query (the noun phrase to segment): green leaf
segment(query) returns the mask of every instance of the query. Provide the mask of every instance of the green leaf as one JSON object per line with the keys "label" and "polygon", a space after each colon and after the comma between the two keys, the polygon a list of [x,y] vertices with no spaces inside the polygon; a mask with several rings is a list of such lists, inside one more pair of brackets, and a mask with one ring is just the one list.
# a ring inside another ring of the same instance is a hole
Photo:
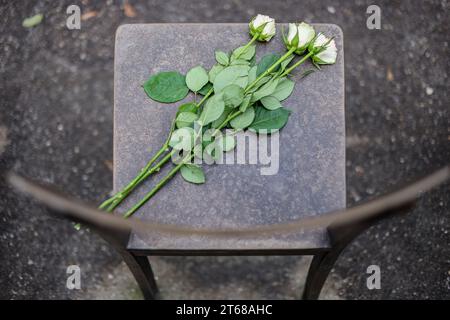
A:
{"label": "green leaf", "polygon": [[210,143],[205,146],[204,149],[207,155],[211,156],[212,158],[216,160],[220,159],[221,156],[223,151],[223,144],[221,143],[217,143],[217,141],[212,142],[214,143]]}
{"label": "green leaf", "polygon": [[[261,59],[257,66],[257,70],[256,75],[258,76],[260,75],[271,67],[276,61],[280,59],[280,56],[276,54],[267,54]],[[280,68],[279,64],[273,71],[275,72],[276,71]]]}
{"label": "green leaf", "polygon": [[204,96],[208,93],[210,89],[212,89],[213,86],[212,83],[209,82],[201,88],[198,92],[200,94]]}
{"label": "green leaf", "polygon": [[[210,129],[205,130],[203,134],[202,141],[203,144],[206,145],[213,141],[215,140],[213,139],[222,133],[219,132],[216,133],[216,131],[216,130],[210,128]],[[213,132],[214,133],[217,135],[213,136]]]}
{"label": "green leaf", "polygon": [[152,99],[159,102],[166,103],[172,103],[183,99],[188,94],[189,90],[185,82],[185,76],[177,72],[174,71],[170,72],[161,72],[150,77],[144,84],[144,89],[148,96]]}
{"label": "green leaf", "polygon": [[282,101],[289,97],[293,90],[296,83],[286,78],[282,78],[279,82],[275,90],[271,95],[276,98],[280,101]]}
{"label": "green leaf", "polygon": [[249,61],[242,59],[235,59],[237,60],[233,60],[230,64],[231,65],[245,65],[249,66],[250,65]]}
{"label": "green leaf", "polygon": [[242,46],[235,49],[232,54],[232,60],[237,59],[251,60],[255,54],[255,49],[256,49],[255,45],[251,45],[247,48],[244,47],[246,46]]}
{"label": "green leaf", "polygon": [[215,54],[216,61],[220,64],[224,66],[227,66],[229,63],[229,59],[228,55],[224,52],[222,51],[216,51]]}
{"label": "green leaf", "polygon": [[274,130],[283,128],[287,122],[290,114],[290,111],[284,108],[279,108],[275,110],[268,110],[264,108],[260,107],[257,108],[255,117],[253,122],[249,128],[254,131],[259,132],[262,130]]}
{"label": "green leaf", "polygon": [[281,103],[275,97],[271,96],[268,96],[261,99],[261,102],[264,107],[269,110],[274,110],[282,107]]}
{"label": "green leaf", "polygon": [[196,113],[197,109],[197,107],[195,103],[187,103],[183,104],[178,108],[177,115],[183,112],[189,112]]}
{"label": "green leaf", "polygon": [[224,68],[224,66],[220,65],[214,65],[209,72],[209,81],[214,84],[215,78]]}
{"label": "green leaf", "polygon": [[184,127],[174,131],[171,136],[169,143],[169,146],[176,150],[183,150],[188,151],[192,149],[194,145],[194,129],[189,127]]}
{"label": "green leaf", "polygon": [[246,109],[246,111],[230,121],[230,125],[235,129],[244,129],[250,125],[253,121],[255,117],[255,111],[253,107],[250,107]]}
{"label": "green leaf", "polygon": [[253,93],[258,90],[261,86],[265,84],[273,78],[269,76],[265,76],[257,81],[256,83],[249,92],[251,92]]}
{"label": "green leaf", "polygon": [[257,66],[253,66],[249,71],[248,80],[249,84],[253,83],[256,79],[257,77],[256,73],[257,75]]}
{"label": "green leaf", "polygon": [[203,144],[205,144],[205,143],[203,140],[201,144],[196,144],[193,149],[193,152],[195,156],[196,157],[200,159],[202,159],[203,155],[202,156],[203,152]]}
{"label": "green leaf", "polygon": [[226,107],[234,108],[238,106],[242,103],[244,96],[244,89],[236,84],[232,84],[227,86],[222,90],[223,95],[223,99]]}
{"label": "green leaf", "polygon": [[239,109],[242,113],[243,111],[244,113],[250,104],[250,100],[251,102],[252,95],[249,95],[245,96],[240,106],[239,105]]}
{"label": "green leaf", "polygon": [[220,117],[224,110],[225,106],[225,104],[223,100],[223,95],[221,94],[217,94],[207,100],[205,107],[204,107],[200,116],[199,121],[202,126],[205,126],[212,122]]}
{"label": "green leaf", "polygon": [[180,169],[182,177],[188,182],[196,184],[201,184],[205,183],[205,176],[202,169],[199,166],[191,164],[185,164]]}
{"label": "green leaf", "polygon": [[211,123],[211,127],[214,128],[218,128],[226,119],[233,109],[225,107],[225,109],[221,116],[217,119]]}
{"label": "green leaf", "polygon": [[195,92],[199,91],[202,87],[208,83],[209,79],[208,75],[206,71],[203,67],[199,66],[193,68],[187,73],[186,78],[186,84],[190,90]]}
{"label": "green leaf", "polygon": [[259,100],[264,97],[271,95],[274,93],[278,85],[279,80],[276,78],[271,80],[265,84],[253,94],[251,102],[255,102]]}
{"label": "green leaf", "polygon": [[188,112],[182,112],[180,113],[179,113],[176,119],[176,124],[177,128],[188,127],[190,127],[193,123],[195,121],[198,119],[198,115],[196,113]]}
{"label": "green leaf", "polygon": [[213,84],[216,79],[217,75],[224,69],[225,69],[225,67],[219,64],[215,64],[209,71],[209,81]]}
{"label": "green leaf", "polygon": [[241,77],[237,79],[235,79],[237,80],[233,83],[245,89],[247,87],[248,83],[248,76],[243,76],[245,77]]}
{"label": "green leaf", "polygon": [[220,143],[222,148],[223,152],[227,152],[232,150],[235,148],[236,144],[235,137],[232,135],[226,135],[219,137],[216,141],[216,143]]}
{"label": "green leaf", "polygon": [[252,67],[256,65],[256,55],[254,55],[249,61],[250,67]]}
{"label": "green leaf", "polygon": [[236,84],[243,88],[247,87],[248,81],[248,72],[251,67],[240,65],[231,66],[224,68],[221,72],[216,75],[214,82],[214,92],[217,94],[221,92],[225,87],[231,84]]}
{"label": "green leaf", "polygon": [[25,19],[24,19],[22,23],[22,26],[26,28],[30,28],[35,26],[41,23],[43,19],[43,14],[37,14],[33,16]]}

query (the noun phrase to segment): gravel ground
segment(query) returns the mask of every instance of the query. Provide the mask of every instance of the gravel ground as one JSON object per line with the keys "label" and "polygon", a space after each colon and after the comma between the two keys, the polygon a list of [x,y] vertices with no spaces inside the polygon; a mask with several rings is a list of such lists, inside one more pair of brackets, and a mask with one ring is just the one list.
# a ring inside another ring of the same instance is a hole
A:
{"label": "gravel ground", "polygon": [[[365,200],[447,164],[450,158],[449,81],[448,37],[449,33],[448,1],[377,1],[382,13],[381,30],[366,29],[366,8],[372,1],[240,1],[130,1],[136,17],[123,9],[123,1],[71,1],[0,1],[0,102],[0,167],[2,171],[11,169],[38,180],[57,185],[65,192],[86,200],[97,202],[111,191],[113,68],[114,33],[119,24],[137,22],[244,22],[257,13],[269,13],[279,21],[303,20],[339,24],[344,31],[346,63],[347,181],[349,205]],[[45,215],[43,209],[24,197],[13,192],[0,181],[0,289],[0,299],[60,299],[139,298],[140,294],[130,274],[118,256],[99,238],[87,231],[75,232],[70,224]],[[321,298],[348,299],[450,299],[449,183],[421,197],[420,206],[409,215],[384,221],[364,233],[345,250],[328,280]],[[163,298],[299,298],[307,267],[308,258],[286,257],[158,257],[153,260]],[[79,4],[84,18],[80,30],[69,31],[65,26],[66,8],[71,4]],[[382,289],[369,291],[365,286],[367,265],[378,264],[382,272]],[[82,271],[82,290],[66,290],[66,266],[78,264]],[[32,29],[21,27],[22,19],[37,13],[44,13],[44,22]]]}

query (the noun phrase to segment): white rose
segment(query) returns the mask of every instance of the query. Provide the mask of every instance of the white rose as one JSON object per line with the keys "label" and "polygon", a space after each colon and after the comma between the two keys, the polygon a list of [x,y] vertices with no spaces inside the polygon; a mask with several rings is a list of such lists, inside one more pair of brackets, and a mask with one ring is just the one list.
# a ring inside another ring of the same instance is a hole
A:
{"label": "white rose", "polygon": [[298,25],[298,32],[299,40],[298,47],[304,51],[309,45],[312,40],[313,40],[315,36],[315,32],[314,28],[310,25],[306,23],[303,22]]}
{"label": "white rose", "polygon": [[268,41],[276,34],[275,20],[268,16],[259,14],[253,18],[249,24],[250,32],[251,35],[254,36],[257,34],[259,34],[257,41]]}
{"label": "white rose", "polygon": [[295,24],[296,23],[289,23],[289,27],[288,31],[287,42],[288,44],[292,45],[296,38],[297,37],[298,29]]}
{"label": "white rose", "polygon": [[286,47],[290,50],[291,49],[295,49],[295,53],[299,54],[303,54],[308,47],[315,36],[315,32],[313,27],[303,22],[299,24],[291,23],[290,22],[287,38],[284,39]]}
{"label": "white rose", "polygon": [[315,63],[320,64],[335,64],[337,57],[337,50],[336,45],[334,40],[335,39],[331,40],[324,35],[323,34],[319,34],[310,48],[310,50],[316,51],[312,58]]}

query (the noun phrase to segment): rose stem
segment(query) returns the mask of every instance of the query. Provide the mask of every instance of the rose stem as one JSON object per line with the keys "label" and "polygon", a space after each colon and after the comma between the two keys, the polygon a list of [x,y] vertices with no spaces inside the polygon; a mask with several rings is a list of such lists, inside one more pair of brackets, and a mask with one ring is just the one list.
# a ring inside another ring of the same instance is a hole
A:
{"label": "rose stem", "polygon": [[[149,200],[181,169],[181,167],[193,158],[195,154],[191,154],[185,158],[165,176],[150,192],[145,195],[145,197],[125,213],[123,217],[126,218],[130,217],[133,214]],[[240,114],[235,113],[228,117],[224,121],[214,132],[211,136],[214,136],[230,121],[234,118]],[[201,127],[198,132],[202,132]]]}
{"label": "rose stem", "polygon": [[309,52],[309,53],[302,57],[302,59],[301,59],[289,68],[284,71],[280,76],[281,77],[282,77],[288,74],[293,70],[300,65],[305,61],[312,55],[313,55],[313,52]]}
{"label": "rose stem", "polygon": [[112,197],[103,202],[99,207],[99,209],[103,209],[109,205],[113,202],[122,198],[124,193],[126,193],[130,190],[133,190],[140,182],[141,177],[144,176],[154,162],[167,150],[169,141],[174,128],[174,120],[171,125],[170,133],[169,133],[168,137],[161,148],[157,152],[148,162],[145,167],[141,169],[140,173],[125,187],[121,191],[117,193]]}
{"label": "rose stem", "polygon": [[249,85],[247,87],[244,92],[248,92],[256,83],[264,77],[271,72],[280,64],[290,56],[295,50],[295,48],[293,48],[288,51],[278,60],[269,68],[258,77]]}
{"label": "rose stem", "polygon": [[116,208],[122,201],[126,199],[129,194],[133,191],[136,186],[146,179],[152,174],[160,170],[160,169],[171,157],[175,152],[176,151],[172,151],[164,156],[156,165],[142,175],[140,177],[135,183],[134,187],[124,191],[121,196],[121,197],[116,199],[107,209],[106,211],[110,212]]}

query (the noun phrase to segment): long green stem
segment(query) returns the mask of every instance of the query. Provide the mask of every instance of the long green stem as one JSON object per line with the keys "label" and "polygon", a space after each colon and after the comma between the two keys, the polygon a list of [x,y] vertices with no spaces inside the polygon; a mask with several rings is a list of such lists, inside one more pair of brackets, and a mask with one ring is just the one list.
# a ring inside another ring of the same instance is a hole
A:
{"label": "long green stem", "polygon": [[[145,196],[145,197],[125,213],[123,217],[126,218],[130,217],[133,214],[140,208],[158,192],[181,168],[185,164],[193,158],[195,154],[191,154],[185,158],[175,167],[149,192]],[[226,118],[219,127],[217,127],[212,136],[214,136],[230,121],[239,115],[242,112],[237,111]],[[202,132],[201,128],[196,132]]]}
{"label": "long green stem", "polygon": [[181,168],[185,163],[191,159],[192,159],[193,155],[189,155],[189,160],[181,162],[166,175],[149,193],[147,193],[145,197],[124,214],[124,218],[128,218],[130,216],[146,203],[149,199],[155,195]]}
{"label": "long green stem", "polygon": [[105,208],[109,205],[115,200],[115,196],[113,196],[109,198],[103,202],[101,204],[98,208],[100,209],[104,209]]}
{"label": "long green stem", "polygon": [[289,50],[269,68],[256,78],[252,83],[247,86],[244,92],[246,93],[264,77],[271,72],[279,65],[284,61],[291,55],[292,55],[295,50],[295,48],[293,48]]}
{"label": "long green stem", "polygon": [[[156,194],[170,179],[174,177],[177,172],[181,169],[181,167],[193,158],[195,154],[191,154],[186,157],[175,167],[157,184],[155,186],[151,191],[147,193],[143,199],[142,199],[135,205],[125,213],[123,217],[126,218],[130,217],[133,214],[140,208]],[[232,114],[225,119],[219,127],[217,127],[212,136],[214,136],[230,121],[239,115],[241,111],[239,111]],[[201,134],[201,127],[199,131]]]}
{"label": "long green stem", "polygon": [[[255,42],[258,36],[258,34],[255,34],[251,40],[244,46],[241,52],[236,58],[240,58],[238,57],[247,50],[249,46]],[[197,108],[199,108],[209,97],[214,91],[213,88],[211,88],[204,97],[200,100],[198,104],[196,104]]]}
{"label": "long green stem", "polygon": [[[230,121],[238,116],[243,113],[243,112],[239,110],[229,115],[220,126],[218,126],[212,135],[213,136],[214,136]],[[291,67],[286,70],[280,75],[278,77],[280,78],[288,74],[297,67],[299,66],[307,60],[312,54],[311,52],[310,52],[297,62]],[[269,69],[275,70],[274,69],[278,64],[282,62],[281,57],[280,60],[279,60],[272,65],[273,66],[267,70],[270,70],[268,73],[272,71]],[[258,81],[260,80],[257,79],[249,85],[246,89],[253,85]]]}
{"label": "long green stem", "polygon": [[[135,212],[159,191],[181,168],[185,164],[193,158],[195,154],[189,154],[159,182],[155,186],[151,191],[147,193],[143,199],[136,204],[124,214],[123,218],[127,218]],[[200,126],[197,131],[197,134],[193,137],[195,142],[197,140],[198,136],[202,134],[202,126]],[[173,150],[170,155],[172,155],[179,150]]]}
{"label": "long green stem", "polygon": [[302,57],[302,59],[301,59],[289,68],[288,68],[279,76],[282,77],[288,74],[297,67],[306,61],[309,57],[313,55],[313,52],[309,52],[309,53]]}
{"label": "long green stem", "polygon": [[[259,34],[255,34],[251,40],[244,46],[241,52],[236,58],[240,58],[238,57],[247,50],[249,46],[255,42],[258,37]],[[199,108],[209,97],[214,91],[213,88],[211,88],[204,97],[200,100],[198,104],[196,104],[197,108]]]}
{"label": "long green stem", "polygon": [[174,129],[174,122],[172,122],[171,128],[168,137],[161,148],[157,152],[148,162],[145,167],[141,169],[138,175],[126,186],[122,190],[118,192],[113,196],[102,203],[99,207],[99,209],[103,209],[107,207],[118,200],[122,199],[123,195],[128,192],[134,189],[139,183],[142,176],[144,176],[154,162],[167,150],[171,135]]}
{"label": "long green stem", "polygon": [[110,204],[106,211],[110,212],[116,208],[121,202],[123,202],[134,189],[137,186],[146,179],[152,174],[160,170],[163,165],[168,162],[172,156],[175,152],[173,149],[171,152],[167,154],[154,166],[149,170],[147,171],[136,180],[135,183],[134,187],[124,191],[121,195],[121,197],[116,199],[112,204]]}
{"label": "long green stem", "polygon": [[[216,129],[212,135],[213,136],[218,133],[218,131],[224,127],[227,123],[238,116],[243,113],[242,111],[238,110],[227,117],[223,123]],[[291,72],[294,69],[306,61],[312,54],[313,53],[309,53],[306,55],[300,60],[291,67],[286,70],[282,74],[278,76],[280,78]],[[267,70],[266,69],[266,74],[267,74],[274,70],[279,64],[289,57],[289,55],[293,52],[289,52],[291,51],[290,49],[287,53],[276,62]],[[262,77],[258,78],[249,85],[247,87],[245,90],[246,91],[256,84]],[[261,75],[264,77],[264,73]]]}
{"label": "long green stem", "polygon": [[260,34],[261,33],[256,33],[252,38],[243,48],[240,53],[236,58],[239,58],[241,54],[243,54],[250,46],[251,45],[256,41]]}
{"label": "long green stem", "polygon": [[209,97],[213,92],[213,88],[211,88],[204,97],[200,100],[198,104],[196,104],[196,107],[199,108]]}
{"label": "long green stem", "polygon": [[141,178],[141,177],[145,175],[153,163],[165,152],[167,148],[167,144],[164,144],[157,152],[152,158],[134,179],[122,190],[125,191],[125,192],[132,189],[138,182]]}

